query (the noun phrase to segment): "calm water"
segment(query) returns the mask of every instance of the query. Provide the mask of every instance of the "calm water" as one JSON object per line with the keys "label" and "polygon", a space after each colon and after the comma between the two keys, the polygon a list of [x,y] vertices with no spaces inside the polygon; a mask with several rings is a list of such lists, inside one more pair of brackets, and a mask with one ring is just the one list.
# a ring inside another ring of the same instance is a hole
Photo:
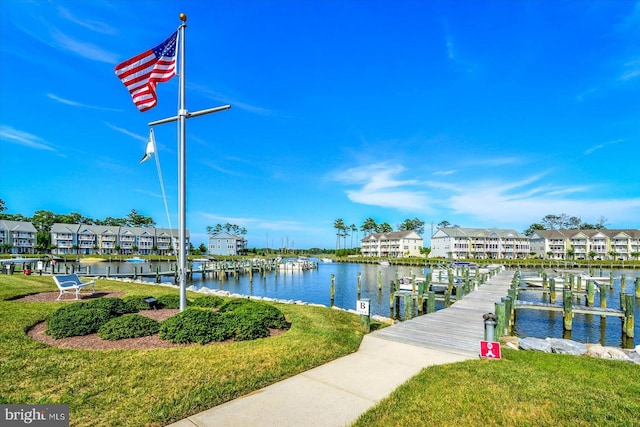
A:
{"label": "calm water", "polygon": [[[318,269],[302,272],[268,272],[264,279],[255,273],[251,282],[248,274],[239,275],[238,279],[231,278],[221,281],[208,277],[203,280],[197,272],[187,284],[195,289],[206,288],[223,290],[243,295],[262,296],[285,300],[302,301],[330,306],[331,275],[335,275],[335,306],[347,309],[355,309],[358,297],[357,292],[358,274],[361,274],[361,298],[370,298],[371,314],[390,317],[389,296],[389,282],[397,277],[414,275],[423,276],[428,270],[421,267],[385,267],[377,265],[342,263],[319,263]],[[567,338],[586,343],[600,343],[604,345],[629,347],[635,343],[623,343],[621,330],[622,320],[613,316],[602,319],[597,315],[574,314],[572,332],[563,332],[563,313],[534,310],[518,310],[514,332],[518,336]],[[604,288],[608,308],[619,308],[620,278],[621,274],[626,274],[626,293],[634,293],[634,279],[640,276],[640,270],[613,270],[615,281],[612,289]],[[155,271],[157,266],[162,270],[169,270],[169,263],[99,263],[91,266],[91,274],[105,274],[106,264],[110,266],[111,273],[115,273],[117,266],[120,273],[133,272],[134,267],[145,272]],[[635,330],[636,342],[640,342],[640,303],[637,303],[635,313]],[[542,301],[542,293],[521,293],[520,299],[531,301]],[[382,290],[378,290],[378,274],[382,277]],[[595,305],[599,306],[600,293],[595,296]],[[532,275],[536,272],[522,271],[523,275]],[[602,270],[603,275],[608,277],[610,270]],[[438,301],[436,308],[441,309],[443,304]],[[561,292],[557,300],[561,303]],[[163,281],[172,281],[168,277]]]}

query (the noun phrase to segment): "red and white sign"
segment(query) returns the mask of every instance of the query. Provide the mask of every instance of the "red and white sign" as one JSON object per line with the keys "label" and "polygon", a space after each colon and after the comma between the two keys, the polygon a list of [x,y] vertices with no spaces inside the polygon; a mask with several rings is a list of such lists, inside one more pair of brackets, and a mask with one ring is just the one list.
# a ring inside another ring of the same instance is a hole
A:
{"label": "red and white sign", "polygon": [[501,354],[500,343],[498,342],[480,341],[480,355],[482,358],[495,359],[501,359]]}

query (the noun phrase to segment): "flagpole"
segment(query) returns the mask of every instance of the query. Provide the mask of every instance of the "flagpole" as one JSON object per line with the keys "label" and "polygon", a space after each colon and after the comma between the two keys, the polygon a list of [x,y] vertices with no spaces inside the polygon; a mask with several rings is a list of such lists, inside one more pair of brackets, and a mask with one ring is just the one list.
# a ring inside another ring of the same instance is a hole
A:
{"label": "flagpole", "polygon": [[185,73],[185,34],[187,17],[183,12],[179,16],[182,23],[179,28],[179,53],[180,57],[179,82],[179,97],[178,114],[175,116],[147,123],[151,128],[155,125],[167,123],[175,121],[179,121],[179,128],[178,195],[179,209],[178,207],[179,225],[179,234],[178,251],[179,257],[178,278],[180,289],[180,311],[186,310],[186,278],[187,274],[186,269],[187,262],[186,225],[186,119],[225,110],[230,109],[232,105],[227,105],[211,108],[190,113],[186,110]]}
{"label": "flagpole", "polygon": [[180,45],[179,50],[180,54],[179,89],[180,92],[178,113],[179,119],[179,215],[179,273],[180,295],[180,311],[186,310],[186,256],[187,252],[186,241],[186,142],[186,118],[187,114],[185,105],[186,101],[185,84],[185,34],[187,16],[183,12],[179,16],[181,21],[179,39],[180,37]]}

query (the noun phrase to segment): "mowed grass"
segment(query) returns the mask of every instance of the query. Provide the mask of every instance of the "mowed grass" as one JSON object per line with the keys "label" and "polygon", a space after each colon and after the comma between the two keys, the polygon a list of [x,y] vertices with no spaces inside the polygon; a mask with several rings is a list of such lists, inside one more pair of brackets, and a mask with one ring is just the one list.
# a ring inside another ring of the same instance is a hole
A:
{"label": "mowed grass", "polygon": [[640,426],[640,366],[632,363],[597,359],[581,356],[559,355],[528,351],[503,350],[503,360],[474,360],[453,364],[429,367],[397,389],[386,399],[360,417],[353,427],[390,426],[618,426]]}
{"label": "mowed grass", "polygon": [[[67,302],[43,303],[12,301],[16,297],[34,293],[57,290],[51,277],[0,275],[0,403],[69,404],[71,426],[117,425],[158,426],[167,424],[220,404],[350,353],[356,351],[362,338],[357,315],[320,307],[275,304],[285,315],[292,326],[286,333],[276,337],[228,344],[147,350],[74,350],[51,347],[33,340],[26,335],[27,330]],[[130,295],[158,295],[177,293],[175,288],[97,280],[97,291],[123,291]],[[188,298],[195,298],[199,294],[189,294]]]}

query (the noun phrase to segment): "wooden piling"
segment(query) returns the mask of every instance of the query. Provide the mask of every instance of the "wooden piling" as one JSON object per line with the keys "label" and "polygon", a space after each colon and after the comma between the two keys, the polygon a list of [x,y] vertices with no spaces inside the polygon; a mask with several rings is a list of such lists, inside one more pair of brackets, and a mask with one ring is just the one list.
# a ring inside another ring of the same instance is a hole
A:
{"label": "wooden piling", "polygon": [[554,278],[553,277],[550,281],[550,302],[551,304],[555,304],[556,300],[556,283]]}
{"label": "wooden piling", "polygon": [[497,319],[496,329],[494,336],[496,339],[505,335],[505,329],[506,317],[505,304],[502,302],[495,302],[495,312]]}
{"label": "wooden piling", "polygon": [[428,291],[427,294],[427,313],[434,313],[436,310],[435,298],[436,296],[434,291]]}
{"label": "wooden piling", "polygon": [[404,319],[407,320],[413,318],[412,301],[412,295],[407,293],[406,292],[403,296],[404,308]]}
{"label": "wooden piling", "polygon": [[448,308],[451,304],[451,292],[450,288],[444,291],[444,304],[445,308]]}
{"label": "wooden piling", "polygon": [[378,276],[377,280],[378,286],[378,290],[381,291],[382,289],[382,271],[378,271]]}
{"label": "wooden piling", "polygon": [[635,282],[635,296],[636,298],[640,298],[640,277],[636,277]]}
{"label": "wooden piling", "polygon": [[624,332],[628,338],[634,338],[634,320],[635,300],[635,296],[630,294],[624,294],[625,306],[625,316],[623,326],[624,324]]}
{"label": "wooden piling", "polygon": [[572,294],[571,290],[567,288],[564,288],[563,293],[563,301],[564,319],[563,323],[564,329],[568,331],[572,330],[572,323],[573,313],[572,302],[573,304]]}
{"label": "wooden piling", "polygon": [[357,298],[359,301],[361,294],[361,272],[358,272],[357,277]]}
{"label": "wooden piling", "polygon": [[590,307],[594,306],[595,294],[595,285],[594,281],[591,280],[587,280],[586,287],[587,285],[587,306],[591,306]]}
{"label": "wooden piling", "polygon": [[622,274],[621,277],[621,293],[624,293],[625,291],[626,283],[626,279],[625,274]]}
{"label": "wooden piling", "polygon": [[335,274],[331,274],[330,296],[330,298],[332,307],[333,305],[335,294]]}

